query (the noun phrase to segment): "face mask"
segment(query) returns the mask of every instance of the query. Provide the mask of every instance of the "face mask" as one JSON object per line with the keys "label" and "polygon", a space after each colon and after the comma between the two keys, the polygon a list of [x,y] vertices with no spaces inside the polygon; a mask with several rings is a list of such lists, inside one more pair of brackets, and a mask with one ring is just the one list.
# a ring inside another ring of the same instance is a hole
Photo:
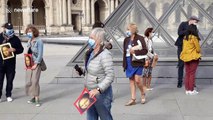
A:
{"label": "face mask", "polygon": [[151,37],[154,37],[155,35],[155,33],[151,33]]}
{"label": "face mask", "polygon": [[7,29],[6,28],[5,33],[7,36],[11,36],[13,34],[13,30],[11,29],[12,30],[8,29]]}
{"label": "face mask", "polygon": [[132,35],[131,31],[127,31],[126,33],[127,37],[130,37]]}
{"label": "face mask", "polygon": [[32,39],[33,35],[30,31],[28,34],[27,32],[27,37],[31,39]]}
{"label": "face mask", "polygon": [[94,49],[95,47],[95,40],[94,40],[90,38],[88,41],[89,46]]}

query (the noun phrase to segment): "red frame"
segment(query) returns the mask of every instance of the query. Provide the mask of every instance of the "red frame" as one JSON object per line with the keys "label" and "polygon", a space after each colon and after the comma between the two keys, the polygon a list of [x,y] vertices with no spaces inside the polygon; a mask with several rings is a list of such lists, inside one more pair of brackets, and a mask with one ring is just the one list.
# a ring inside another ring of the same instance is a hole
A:
{"label": "red frame", "polygon": [[[74,103],[75,108],[76,107],[81,115],[91,107],[97,100],[95,97],[91,98],[88,98],[90,97],[85,94],[88,94],[89,96],[89,92],[87,88],[84,88],[82,92],[75,102]],[[91,101],[90,102],[87,108],[83,109],[80,107],[79,108],[79,103],[82,98],[87,98]]]}
{"label": "red frame", "polygon": [[[25,68],[26,69],[31,69],[34,64],[32,56],[32,54],[24,54]],[[27,66],[26,63],[26,59],[25,58],[27,57],[31,58],[30,59],[31,66]]]}

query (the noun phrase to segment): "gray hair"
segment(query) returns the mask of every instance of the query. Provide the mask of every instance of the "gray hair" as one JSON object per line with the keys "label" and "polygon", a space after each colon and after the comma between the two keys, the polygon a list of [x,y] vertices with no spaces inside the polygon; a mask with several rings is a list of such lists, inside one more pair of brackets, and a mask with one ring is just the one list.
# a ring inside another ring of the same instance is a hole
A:
{"label": "gray hair", "polygon": [[90,35],[94,35],[96,39],[97,37],[98,41],[99,39],[101,44],[102,45],[106,44],[104,43],[107,42],[106,35],[106,33],[103,28],[95,28],[91,31]]}

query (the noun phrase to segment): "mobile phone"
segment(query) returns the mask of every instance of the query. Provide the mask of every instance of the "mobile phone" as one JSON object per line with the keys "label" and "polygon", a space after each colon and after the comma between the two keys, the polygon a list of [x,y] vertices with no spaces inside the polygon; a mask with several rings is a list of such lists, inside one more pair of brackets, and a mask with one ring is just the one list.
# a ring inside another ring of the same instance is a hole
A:
{"label": "mobile phone", "polygon": [[81,76],[83,73],[82,69],[78,66],[78,65],[77,63],[74,67],[77,72],[78,70],[79,75]]}

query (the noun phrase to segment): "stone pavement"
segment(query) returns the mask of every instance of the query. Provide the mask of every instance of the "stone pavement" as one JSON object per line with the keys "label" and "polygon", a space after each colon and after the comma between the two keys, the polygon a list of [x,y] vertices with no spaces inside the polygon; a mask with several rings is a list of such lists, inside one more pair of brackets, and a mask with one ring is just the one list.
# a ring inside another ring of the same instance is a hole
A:
{"label": "stone pavement", "polygon": [[[69,61],[82,46],[64,45],[59,45],[45,44],[45,58],[48,68],[49,69],[42,74],[40,82],[41,88],[41,97],[42,107],[36,107],[33,105],[25,103],[29,98],[25,94],[24,86],[25,82],[24,78],[25,74],[24,70],[23,55],[18,56],[17,63],[17,72],[14,84],[13,96],[15,100],[11,104],[5,101],[5,96],[2,96],[3,101],[0,105],[0,120],[85,120],[87,114],[80,115],[77,110],[73,105],[74,102],[82,90],[84,85],[80,84],[53,84],[54,78],[58,73]],[[212,96],[213,86],[206,84],[201,84],[197,85],[200,93],[195,96],[188,96],[184,94],[184,88],[180,89],[176,88],[176,84],[153,84],[154,90],[150,92],[147,92],[147,103],[144,105],[140,104],[140,98],[138,90],[137,93],[137,105],[127,107],[123,105],[130,99],[129,85],[125,83],[114,84],[114,82],[113,86],[114,96],[114,100],[112,106],[112,114],[115,120],[213,120],[213,94]]]}

